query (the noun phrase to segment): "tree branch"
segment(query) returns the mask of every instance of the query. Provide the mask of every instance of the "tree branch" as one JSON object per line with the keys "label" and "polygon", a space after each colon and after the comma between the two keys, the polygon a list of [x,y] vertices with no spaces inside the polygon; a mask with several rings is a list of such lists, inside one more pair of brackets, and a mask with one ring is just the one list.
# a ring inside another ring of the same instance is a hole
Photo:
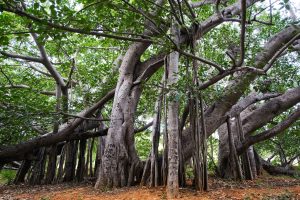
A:
{"label": "tree branch", "polygon": [[242,142],[242,147],[241,145],[238,149],[238,152],[241,153],[245,151],[249,147],[252,145],[257,143],[271,138],[281,133],[288,128],[295,122],[300,118],[300,108],[299,106],[296,110],[283,121],[278,124],[272,128],[268,130],[262,132],[258,134],[253,136],[249,136],[246,140]]}
{"label": "tree branch", "polygon": [[280,49],[276,52],[272,58],[263,69],[267,72],[272,66],[276,60],[285,50],[286,49],[296,40],[299,39],[300,35],[300,27],[298,31],[299,33],[296,35],[287,43]]}
{"label": "tree branch", "polygon": [[1,54],[7,57],[13,58],[20,59],[32,62],[42,63],[42,59],[41,58],[37,58],[28,56],[21,55],[10,53],[4,51],[0,51]]}
{"label": "tree branch", "polygon": [[38,37],[36,33],[31,33],[32,36],[40,52],[42,58],[42,62],[47,69],[51,75],[55,80],[61,87],[66,87],[66,84],[63,79],[61,75],[52,64],[50,61],[45,48],[44,45],[43,45],[38,41]]}
{"label": "tree branch", "polygon": [[246,0],[240,0],[241,4],[241,26],[240,43],[240,58],[237,64],[237,67],[239,67],[243,65],[245,56],[245,39],[246,23]]}
{"label": "tree branch", "polygon": [[55,96],[55,91],[42,91],[34,89],[27,85],[25,85],[21,84],[23,85],[8,85],[4,86],[4,88],[11,89],[29,89],[35,92],[49,96]]}
{"label": "tree branch", "polygon": [[17,8],[3,7],[3,10],[7,12],[15,13],[15,14],[20,16],[25,17],[35,22],[46,25],[53,28],[70,32],[97,36],[122,40],[140,42],[153,42],[153,41],[149,39],[137,38],[131,38],[123,36],[114,35],[108,34],[102,32],[96,31],[88,31],[83,29],[75,28],[70,27],[58,24],[53,23],[47,20],[44,20],[37,17],[33,15],[21,10]]}

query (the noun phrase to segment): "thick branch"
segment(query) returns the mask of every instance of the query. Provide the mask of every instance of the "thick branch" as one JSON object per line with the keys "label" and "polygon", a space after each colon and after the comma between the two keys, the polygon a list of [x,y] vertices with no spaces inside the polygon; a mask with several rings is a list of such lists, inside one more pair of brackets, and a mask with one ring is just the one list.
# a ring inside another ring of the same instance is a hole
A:
{"label": "thick branch", "polygon": [[295,122],[300,118],[300,107],[290,115],[283,121],[278,124],[272,128],[268,130],[262,132],[258,134],[253,136],[249,136],[246,140],[242,142],[242,145],[238,148],[238,152],[239,154],[245,151],[249,147],[254,144],[259,142],[264,141],[273,137],[281,133],[288,128]]}
{"label": "thick branch", "polygon": [[268,162],[261,158],[260,159],[261,164],[262,162],[263,169],[267,171],[269,174],[276,175],[280,174],[285,175],[294,176],[298,176],[300,175],[300,171],[296,170],[291,170],[284,167],[275,166],[271,165],[272,164]]}
{"label": "thick branch", "polygon": [[257,102],[264,100],[266,100],[277,97],[281,94],[279,93],[271,93],[259,94],[256,92],[252,92],[251,94],[246,97],[242,99],[236,104],[232,107],[228,114],[229,116],[234,117],[238,115],[243,111],[249,106]]}
{"label": "thick branch", "polygon": [[[15,160],[26,157],[26,154],[30,153],[32,150],[37,148],[41,146],[46,146],[57,143],[63,141],[72,134],[77,127],[83,122],[84,122],[84,119],[80,118],[76,118],[71,122],[67,124],[64,124],[56,134],[51,133],[45,134],[46,135],[36,137],[28,141],[20,143],[16,145],[10,146],[5,146],[0,148],[0,160],[4,161]],[[114,90],[112,90],[106,94],[103,98],[91,107],[83,111],[79,114],[77,115],[84,117],[88,117],[112,98],[114,94]]]}
{"label": "thick branch", "polygon": [[[207,123],[206,123],[208,134],[212,134],[219,126],[225,122],[225,115],[237,102],[244,93],[249,86],[252,81],[256,78],[256,73],[247,73],[246,71],[240,73],[235,79],[228,84],[224,91],[226,91],[208,110],[207,108],[206,115]],[[262,69],[269,60],[272,59],[273,55],[296,35],[297,35],[298,29],[293,26],[289,26],[283,30],[272,37],[265,45],[261,52],[257,54],[254,65],[254,67],[258,69]],[[248,132],[246,128],[244,133]],[[295,105],[292,102],[291,105]],[[258,119],[257,115],[255,119]],[[256,130],[255,126],[253,130]],[[299,100],[294,100],[297,102]]]}
{"label": "thick branch", "polygon": [[283,94],[277,97],[272,99],[261,106],[255,110],[250,114],[243,119],[243,126],[245,133],[245,135],[250,135],[252,132],[265,125],[275,117],[300,102],[300,87],[292,89],[291,89],[287,91]]}

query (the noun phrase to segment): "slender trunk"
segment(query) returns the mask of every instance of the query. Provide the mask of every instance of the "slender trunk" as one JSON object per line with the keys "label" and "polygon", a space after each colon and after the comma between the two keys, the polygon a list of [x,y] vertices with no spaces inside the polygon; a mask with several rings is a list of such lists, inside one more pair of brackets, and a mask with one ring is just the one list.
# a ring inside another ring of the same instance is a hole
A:
{"label": "slender trunk", "polygon": [[48,155],[48,163],[46,177],[45,183],[47,184],[51,184],[55,177],[56,170],[57,154],[57,147],[58,146],[54,145],[49,149],[50,151]]}
{"label": "slender trunk", "polygon": [[247,154],[248,152],[250,162],[251,170],[253,178],[253,179],[257,178],[258,174],[259,176],[257,169],[257,163],[255,158],[253,146],[250,146],[247,150]]}
{"label": "slender trunk", "polygon": [[27,174],[31,166],[32,161],[30,160],[23,160],[21,166],[19,168],[14,180],[14,184],[24,183],[25,181],[26,174]]}
{"label": "slender trunk", "polygon": [[77,170],[76,174],[76,178],[78,182],[83,181],[85,170],[86,172],[85,159],[86,143],[87,142],[86,139],[82,139],[81,141],[80,139],[79,150],[79,156]]}
{"label": "slender trunk", "polygon": [[89,158],[89,173],[90,177],[93,177],[94,176],[93,165],[93,151],[95,138],[92,138],[91,145],[91,147],[89,151],[90,151],[89,154],[90,155]]}
{"label": "slender trunk", "polygon": [[[57,159],[57,144],[53,145],[49,148],[48,163],[46,177],[45,182],[46,184],[50,184],[54,181],[56,173]],[[55,109],[57,113],[61,112],[61,110],[65,113],[69,112],[68,111],[68,89],[65,87],[57,83],[56,90],[56,107]],[[68,121],[66,117],[64,115],[61,120],[61,117],[57,117],[54,119],[53,134],[57,134],[60,125],[63,120],[64,123]]]}
{"label": "slender trunk", "polygon": [[85,165],[85,169],[84,173],[87,178],[89,175],[90,169],[89,171],[90,161],[91,147],[91,140],[87,140],[87,145],[88,143],[87,148],[87,152]]}
{"label": "slender trunk", "polygon": [[239,160],[236,150],[234,139],[233,135],[231,130],[232,130],[231,126],[230,117],[228,117],[227,120],[228,137],[229,149],[229,162],[230,168],[232,172],[234,178],[237,179],[242,180],[243,177],[242,172],[241,166]]}
{"label": "slender trunk", "polygon": [[77,148],[78,141],[71,141],[67,143],[66,150],[65,168],[65,172],[64,181],[68,182],[73,180],[75,176],[76,159],[77,155]]}
{"label": "slender trunk", "polygon": [[149,179],[151,167],[151,153],[150,155],[146,161],[144,167],[142,176],[140,185],[143,186],[147,185],[147,183]]}
{"label": "slender trunk", "polygon": [[158,97],[155,107],[155,113],[153,119],[152,139],[152,146],[150,159],[151,161],[150,180],[150,186],[152,187],[160,185],[161,180],[160,179],[158,167],[158,149],[160,134],[160,122],[161,118],[162,100],[162,91],[161,91]]}
{"label": "slender trunk", "polygon": [[[164,124],[163,141],[163,146],[164,152],[163,150],[162,166],[161,170],[162,178],[163,185],[165,186],[167,185],[168,169],[168,138],[167,121],[168,116],[167,113],[167,100],[166,95],[163,95],[164,113]],[[167,65],[168,67],[167,59],[165,59],[165,72],[164,77],[165,75],[165,81],[167,77],[166,78]],[[166,82],[164,82],[164,89],[166,86]]]}
{"label": "slender trunk", "polygon": [[41,147],[43,148],[40,148],[38,154],[38,158],[35,162],[33,166],[32,173],[29,182],[32,185],[38,185],[42,183],[44,177],[46,158],[45,160],[46,155],[45,151],[45,147]]}
{"label": "slender trunk", "polygon": [[200,93],[200,98],[201,116],[201,127],[202,129],[201,134],[202,132],[201,144],[202,158],[203,167],[202,176],[202,187],[204,191],[207,191],[208,189],[208,178],[207,161],[207,136],[205,120],[205,115],[204,111],[203,98]]}
{"label": "slender trunk", "polygon": [[99,179],[99,173],[101,170],[101,163],[102,157],[104,153],[105,144],[106,136],[101,136],[103,137],[99,137],[98,140],[97,152],[95,161],[95,165],[94,174],[98,177],[96,177],[98,181]]}
{"label": "slender trunk", "polygon": [[[249,149],[247,149],[247,151],[242,154],[241,157],[242,162],[242,166],[244,173],[246,181],[247,180],[253,180],[254,177],[250,161],[249,154]],[[239,141],[240,143],[245,140],[244,132],[243,129],[240,114],[236,117],[237,123],[236,128],[237,126],[237,132],[239,136]]]}
{"label": "slender trunk", "polygon": [[59,159],[58,170],[56,181],[58,183],[62,182],[63,181],[64,173],[64,167],[65,153],[66,145],[63,145],[60,155]]}
{"label": "slender trunk", "polygon": [[[168,172],[167,189],[168,197],[172,198],[176,198],[179,194],[179,179],[178,175],[179,165],[179,154],[178,150],[179,146],[179,124],[178,120],[179,110],[179,104],[178,93],[175,86],[178,81],[178,73],[179,53],[175,51],[169,54],[167,83],[170,90],[168,97],[168,117],[167,121],[168,135]],[[171,31],[173,36],[174,36],[173,40],[175,41],[176,45],[179,43],[179,29],[178,25],[174,19]]]}
{"label": "slender trunk", "polygon": [[[102,167],[101,163],[104,152],[106,140],[106,136],[103,136],[98,138],[97,153],[96,152],[95,166],[94,173],[97,179],[95,186],[96,187],[98,187],[100,183],[100,172],[102,171]],[[105,122],[100,122],[99,127],[99,129],[105,129],[106,127],[104,123]],[[102,119],[102,115],[101,114],[99,118]]]}

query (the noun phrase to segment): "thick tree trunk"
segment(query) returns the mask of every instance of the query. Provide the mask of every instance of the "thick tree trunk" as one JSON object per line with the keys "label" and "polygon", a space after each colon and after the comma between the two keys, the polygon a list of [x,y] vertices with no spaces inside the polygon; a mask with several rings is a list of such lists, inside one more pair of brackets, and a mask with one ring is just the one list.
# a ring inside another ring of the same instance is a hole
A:
{"label": "thick tree trunk", "polygon": [[[105,149],[101,164],[100,179],[97,183],[96,187],[109,187],[107,188],[123,186],[132,183],[134,175],[128,173],[128,170],[135,165],[139,161],[135,151],[134,138],[134,129],[133,127],[134,115],[141,92],[140,86],[136,86],[132,87],[135,76],[135,69],[138,61],[143,52],[147,49],[150,44],[144,43],[134,43],[130,47],[125,55],[120,68],[120,75],[116,89],[111,118],[110,125],[107,136]],[[129,177],[131,181],[127,181]]]}

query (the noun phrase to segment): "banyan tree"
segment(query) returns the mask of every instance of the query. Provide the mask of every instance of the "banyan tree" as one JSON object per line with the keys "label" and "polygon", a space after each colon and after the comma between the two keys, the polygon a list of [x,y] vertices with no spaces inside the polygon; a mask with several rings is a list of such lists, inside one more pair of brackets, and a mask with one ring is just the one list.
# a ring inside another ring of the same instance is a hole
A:
{"label": "banyan tree", "polygon": [[[186,187],[186,169],[192,169],[193,186],[200,191],[208,189],[208,164],[210,151],[209,138],[218,139],[218,160],[216,169],[218,176],[237,180],[257,178],[263,169],[271,173],[295,174],[299,172],[286,167],[299,157],[299,152],[285,159],[286,166],[275,167],[255,149],[256,144],[299,129],[300,80],[299,63],[300,27],[293,1],[235,0],[207,0],[199,1],[177,0],[105,0],[101,1],[87,0],[46,0],[40,1],[18,0],[0,0],[0,84],[0,143],[0,169],[6,166],[18,168],[14,183],[49,184],[90,179],[94,181],[96,189],[108,189],[136,185],[158,186],[165,185],[170,198],[178,197],[179,187]],[[137,135],[141,132],[148,133],[151,147],[146,159],[142,159],[137,150]]]}

